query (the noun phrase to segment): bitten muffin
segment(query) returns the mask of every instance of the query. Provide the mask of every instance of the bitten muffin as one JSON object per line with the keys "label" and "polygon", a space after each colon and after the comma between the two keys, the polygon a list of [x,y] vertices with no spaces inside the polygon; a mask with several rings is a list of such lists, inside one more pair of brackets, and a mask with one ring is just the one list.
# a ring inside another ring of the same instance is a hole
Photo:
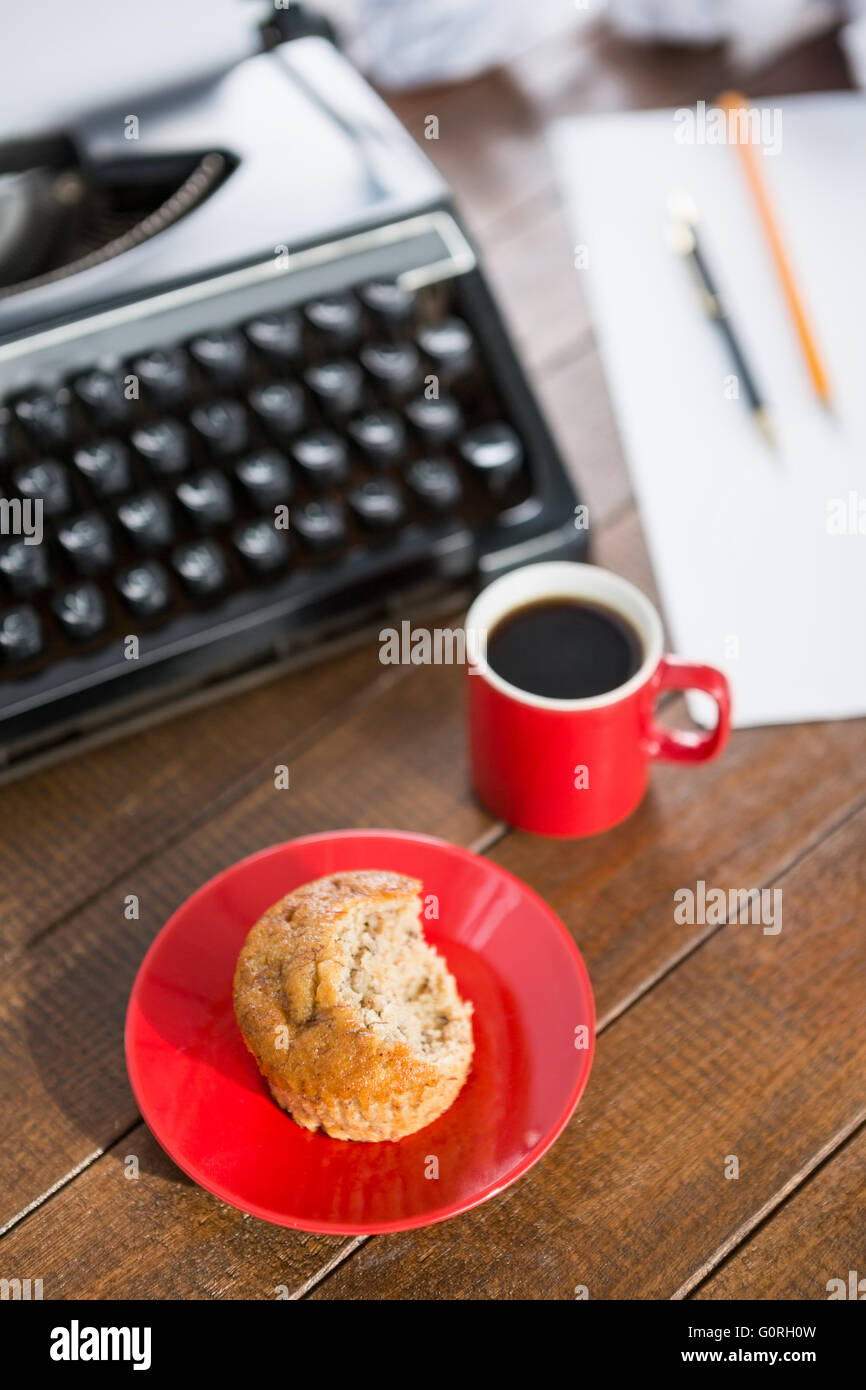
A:
{"label": "bitten muffin", "polygon": [[468,1076],[473,1050],[471,1004],[462,1001],[445,962],[424,939],[419,920],[419,881],[379,870],[333,874],[302,886],[268,910],[251,930],[238,959],[234,981],[234,1006],[239,1027],[275,1099],[299,1125],[344,1140],[376,1141],[400,1139],[433,1122],[453,1103]]}

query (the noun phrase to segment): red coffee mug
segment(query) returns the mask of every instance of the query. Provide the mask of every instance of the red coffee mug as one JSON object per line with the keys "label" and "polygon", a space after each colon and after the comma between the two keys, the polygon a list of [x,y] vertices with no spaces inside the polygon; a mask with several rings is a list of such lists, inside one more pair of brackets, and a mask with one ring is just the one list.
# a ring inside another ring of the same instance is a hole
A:
{"label": "red coffee mug", "polygon": [[[523,567],[502,576],[479,594],[467,616],[469,750],[473,785],[481,802],[498,818],[518,828],[545,835],[571,837],[592,835],[617,825],[637,808],[646,790],[650,763],[654,758],[697,763],[713,758],[723,749],[730,727],[730,695],[727,680],[719,670],[663,654],[661,619],[652,604],[632,583],[589,563],[550,562]],[[529,603],[574,597],[603,606],[622,616],[639,635],[644,659],[635,675],[619,688],[591,698],[559,699],[539,696],[515,687],[491,670],[486,658],[486,637],[505,616]],[[680,731],[657,724],[653,705],[662,690],[702,690],[715,701],[719,717],[713,731]]]}

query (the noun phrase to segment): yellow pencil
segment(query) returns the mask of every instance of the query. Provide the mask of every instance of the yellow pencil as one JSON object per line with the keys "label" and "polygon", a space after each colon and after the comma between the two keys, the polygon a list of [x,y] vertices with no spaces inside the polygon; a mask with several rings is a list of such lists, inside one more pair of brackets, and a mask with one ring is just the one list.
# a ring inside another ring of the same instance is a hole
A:
{"label": "yellow pencil", "polygon": [[[780,226],[770,198],[768,187],[752,144],[747,140],[736,140],[737,147],[752,195],[764,229],[794,324],[816,395],[826,407],[831,405],[831,395],[829,382],[784,243]],[[726,112],[747,109],[748,99],[739,92],[724,92],[719,98],[719,104]]]}

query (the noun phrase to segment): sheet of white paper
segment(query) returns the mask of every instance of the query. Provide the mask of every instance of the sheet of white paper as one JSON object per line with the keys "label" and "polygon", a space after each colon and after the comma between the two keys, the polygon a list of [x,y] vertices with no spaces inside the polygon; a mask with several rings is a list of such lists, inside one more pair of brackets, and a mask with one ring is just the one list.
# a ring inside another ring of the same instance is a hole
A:
{"label": "sheet of white paper", "polygon": [[[550,133],[577,244],[586,247],[584,279],[653,565],[677,652],[722,667],[733,685],[735,724],[742,726],[866,715],[866,99],[857,92],[782,98],[781,151],[760,157],[833,389],[835,408],[831,416],[817,403],[737,153],[729,144],[678,144],[673,111],[561,120]],[[690,270],[663,242],[666,199],[675,190],[689,191],[698,206],[704,247],[755,376],[773,412],[778,451],[765,445],[743,399],[730,399],[733,366],[720,332],[701,312]],[[703,723],[713,718],[707,697],[689,697],[692,715]],[[849,519],[842,535],[833,530],[843,507]]]}

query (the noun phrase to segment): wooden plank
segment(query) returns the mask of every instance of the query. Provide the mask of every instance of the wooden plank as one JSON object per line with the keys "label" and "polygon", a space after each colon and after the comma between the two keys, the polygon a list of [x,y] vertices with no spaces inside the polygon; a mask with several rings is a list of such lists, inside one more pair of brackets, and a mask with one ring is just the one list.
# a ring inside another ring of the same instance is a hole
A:
{"label": "wooden plank", "polygon": [[853,1286],[860,1301],[866,1297],[866,1194],[863,1187],[866,1168],[866,1129],[861,1129],[798,1189],[759,1230],[735,1250],[728,1260],[691,1295],[700,1300],[749,1299],[813,1300],[833,1296],[851,1298]]}
{"label": "wooden plank", "polygon": [[262,778],[264,760],[283,761],[291,758],[366,686],[382,677],[377,646],[367,643],[362,650],[280,679],[271,684],[147,729],[0,788],[0,818],[5,828],[0,850],[0,946],[21,946],[71,912],[120,875],[243,791],[248,780]]}
{"label": "wooden plank", "polygon": [[[95,1151],[107,1147],[137,1119],[126,1080],[121,1030],[129,989],[146,946],[175,907],[211,875],[250,852],[294,836],[330,828],[386,826],[426,831],[470,845],[489,833],[492,821],[470,798],[465,776],[461,707],[464,673],[451,667],[395,668],[362,693],[351,716],[290,763],[290,790],[274,790],[274,764],[262,769],[258,785],[206,822],[123,875],[7,969],[0,987],[0,1113],[5,1119],[0,1140],[0,1227]],[[141,920],[125,922],[122,903],[130,892],[140,897]]]}
{"label": "wooden plank", "polygon": [[599,534],[593,537],[593,558],[596,563],[617,573],[639,587],[658,608],[660,604],[652,566],[646,548],[638,516],[634,508],[630,507],[614,522],[601,528]]}
{"label": "wooden plank", "polygon": [[[573,881],[565,897],[580,906],[573,929],[589,961],[602,1014],[610,1018],[693,948],[702,933],[710,928],[687,928],[672,923],[672,895],[674,886],[693,884],[699,875],[694,866],[700,863],[699,852],[712,805],[717,804],[718,788],[710,785],[698,801],[694,793],[678,794],[674,803],[688,812],[687,826],[682,827],[677,841],[681,857],[677,858],[662,844],[653,856],[654,835],[652,818],[644,828],[645,843],[641,853],[633,857],[639,866],[636,883],[630,881],[627,858],[630,841],[625,840],[625,851],[614,868],[607,862],[597,882],[592,879],[592,856],[605,853],[608,838],[582,847],[555,845],[559,860],[571,866],[576,852],[585,851],[586,882],[590,891]],[[46,1100],[36,1089],[38,1083],[25,1075],[24,1092],[1,1098],[6,1112],[31,1110],[34,1138],[27,1146],[35,1151],[35,1174],[44,1174],[47,1155],[38,1137],[47,1131],[53,1135],[49,1153],[54,1154],[57,1146],[57,1119],[46,1111]],[[110,1065],[115,1072],[113,1102],[106,1108],[106,1094],[109,1090],[104,1070],[100,1082],[98,1107],[103,1127],[113,1115],[116,1126],[129,1124],[130,1111],[125,1108],[126,1094],[122,1066],[110,1051],[116,1044],[109,1038],[100,1042],[97,1048],[103,1067]],[[750,845],[752,832],[746,826],[742,844],[727,857],[727,876],[712,875],[711,882],[752,886],[752,880],[735,876],[733,871]],[[139,949],[127,968],[127,982],[115,992],[116,963],[111,963],[112,993],[118,997],[109,1005],[116,1014],[116,1030],[119,1025],[126,985]],[[409,686],[428,685],[427,672],[418,672],[400,691],[401,700],[409,699],[416,711],[418,694]],[[812,780],[821,784],[819,768],[827,766],[826,754],[816,745],[810,766]],[[503,852],[516,841],[530,838],[512,835],[492,851],[492,855],[514,868],[513,860]],[[26,1222],[39,1236],[43,1221],[52,1226],[52,1202],[42,1214],[38,1212]],[[65,1044],[65,1051],[80,1049],[81,1020],[73,1024],[72,1035]],[[313,761],[316,768],[333,762],[329,751],[322,747]],[[162,1230],[162,1219],[157,1208],[149,1218],[153,1231]],[[187,1273],[190,1291],[198,1288],[196,1270],[191,1266]],[[446,695],[444,682],[432,704],[441,709]],[[642,960],[643,975],[638,977],[631,964],[635,955]],[[536,853],[543,857],[551,844],[533,841]],[[561,909],[557,896],[561,889],[554,885],[553,893],[548,885],[547,896]],[[76,983],[70,992],[73,1001],[81,997],[83,986]],[[652,865],[658,875],[660,862],[665,876],[661,883],[652,878]],[[776,764],[787,759],[784,748],[776,747]],[[54,1029],[53,1022],[42,1021],[41,1031]],[[189,875],[197,881],[205,874],[199,869]],[[106,986],[100,982],[97,993],[104,999]],[[581,1125],[585,1113],[583,1108],[574,1124]],[[356,729],[348,734],[348,740],[365,731]],[[79,1161],[74,1151],[69,1153],[67,1160]],[[373,820],[385,820],[378,811],[373,813]],[[707,985],[707,998],[711,999],[714,989]],[[434,757],[441,762],[442,745]],[[76,1180],[76,1186],[86,1181],[83,1175]],[[795,990],[792,994],[792,1004],[796,1006],[797,999]],[[106,1219],[111,1225],[115,1218],[107,1213]],[[728,822],[732,834],[736,820]],[[653,990],[648,997],[653,999],[658,990]],[[396,741],[398,748],[403,737],[399,735]],[[385,711],[390,721],[391,706]],[[777,737],[782,740],[782,731],[776,731]],[[530,864],[529,880],[534,879]],[[382,806],[378,796],[375,805]],[[25,1123],[25,1134],[31,1126]]]}
{"label": "wooden plank", "polygon": [[599,360],[594,352],[585,352],[547,369],[534,379],[537,394],[558,444],[567,468],[575,480],[582,499],[588,505],[590,526],[598,536],[607,524],[623,515],[631,503],[630,484]]}
{"label": "wooden plank", "polygon": [[552,191],[523,210],[499,236],[490,239],[489,249],[482,238],[486,269],[495,294],[523,360],[537,374],[547,365],[563,361],[570,355],[575,358],[592,345],[590,319],[582,283],[583,272],[574,267],[573,241],[559,197]]}
{"label": "wooden plank", "polygon": [[211,1197],[185,1177],[165,1155],[143,1124],[119,1141],[109,1154],[56,1194],[36,1216],[24,1221],[2,1240],[3,1269],[44,1279],[44,1299],[130,1299],[283,1298],[299,1288],[351,1246],[339,1238],[289,1231],[248,1217]]}
{"label": "wooden plank", "polygon": [[[312,1298],[574,1298],[579,1285],[593,1298],[668,1298],[686,1291],[698,1272],[722,1259],[810,1165],[823,1146],[836,1144],[866,1119],[862,1080],[866,1059],[866,941],[862,929],[863,870],[856,871],[866,829],[866,811],[861,811],[780,879],[784,900],[783,931],[774,937],[747,923],[718,928],[714,936],[602,1033],[586,1097],[562,1137],[533,1173],[487,1205],[453,1221],[421,1231],[368,1241],[311,1293]],[[739,1163],[739,1177],[725,1177],[733,1154]]]}
{"label": "wooden plank", "polygon": [[388,96],[389,104],[428,157],[433,161],[453,190],[461,212],[475,236],[488,242],[495,230],[524,205],[550,190],[552,170],[530,107],[520,100],[508,71],[502,70],[456,86]]}
{"label": "wooden plank", "polygon": [[811,846],[820,842],[851,809],[863,802],[864,788],[858,760],[863,738],[861,721],[736,732],[721,760],[700,768],[661,764],[653,769],[651,791],[633,818],[603,836],[563,845],[515,832],[491,850],[491,857],[529,883],[560,915],[585,956],[595,990],[599,1019],[611,1018],[690,952],[710,928],[679,926],[673,919],[672,894],[676,888],[698,883],[749,888],[766,886]]}

